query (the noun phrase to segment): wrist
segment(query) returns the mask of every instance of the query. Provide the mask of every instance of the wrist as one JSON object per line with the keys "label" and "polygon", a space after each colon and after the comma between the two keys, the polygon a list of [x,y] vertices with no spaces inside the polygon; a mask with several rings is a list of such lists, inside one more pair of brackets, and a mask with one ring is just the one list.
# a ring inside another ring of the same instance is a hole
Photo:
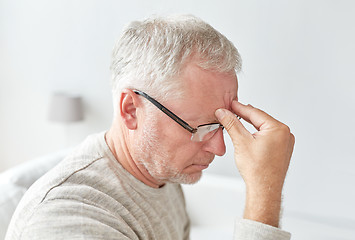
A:
{"label": "wrist", "polygon": [[277,190],[273,189],[273,190],[269,188],[260,190],[250,189],[247,188],[245,205],[244,218],[260,222],[276,227],[278,227],[279,223],[280,210],[281,206],[282,194],[282,190]]}
{"label": "wrist", "polygon": [[248,181],[245,181],[246,187],[246,193],[250,195],[251,196],[257,196],[263,198],[276,198],[281,197],[283,186],[284,181],[278,178],[258,177],[259,178],[252,179],[248,179]]}

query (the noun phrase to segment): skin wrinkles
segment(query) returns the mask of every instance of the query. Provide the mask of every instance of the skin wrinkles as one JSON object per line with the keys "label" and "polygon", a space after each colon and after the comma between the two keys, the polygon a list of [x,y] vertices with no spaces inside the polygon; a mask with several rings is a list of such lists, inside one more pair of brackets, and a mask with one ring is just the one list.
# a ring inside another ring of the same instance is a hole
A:
{"label": "skin wrinkles", "polygon": [[[191,134],[157,108],[152,107],[148,114],[146,105],[151,103],[146,101],[141,97],[133,93],[130,101],[133,105],[126,108],[131,109],[135,106],[135,114],[127,119],[137,121],[133,128],[127,129],[124,120],[118,122],[125,133],[120,135],[125,137],[120,139],[122,147],[117,143],[113,146],[109,144],[111,148],[119,147],[114,151],[119,156],[115,156],[124,167],[135,177],[151,187],[160,187],[168,182],[193,184],[198,181],[202,175],[202,170],[212,163],[215,155],[222,156],[225,152],[225,146],[222,129],[218,130],[212,138],[205,142],[191,142]],[[185,87],[184,98],[178,100],[174,99],[162,102],[163,105],[194,127],[207,123],[218,122],[214,113],[219,108],[231,109],[231,102],[237,97],[237,79],[235,74],[219,73],[203,69],[192,63],[187,65],[179,77]]]}
{"label": "skin wrinkles", "polygon": [[[183,119],[188,122],[191,126],[196,127],[199,125],[204,124],[218,122],[218,121],[214,113],[218,108],[223,108],[231,110],[231,104],[233,100],[237,99],[237,88],[238,90],[237,78],[234,72],[230,73],[219,73],[211,71],[204,70],[196,65],[193,66],[197,69],[192,70],[188,69],[193,72],[200,70],[207,72],[215,78],[215,81],[211,87],[211,81],[207,81],[194,78],[189,78],[185,79],[184,89],[185,95],[189,96],[193,96],[197,101],[188,100],[186,99],[178,105],[175,101],[173,105],[169,106],[171,107],[165,106],[172,109],[174,108],[182,110],[174,112],[180,116],[187,116],[181,119]],[[217,106],[217,107],[211,109],[209,104],[202,100],[208,98],[213,100],[211,102],[215,103],[220,101],[222,104],[213,104]],[[214,92],[215,88],[221,85],[226,89],[223,94]],[[232,85],[228,81],[222,80],[226,78],[235,79]],[[215,85],[216,87],[212,86]]]}
{"label": "skin wrinkles", "polygon": [[[237,79],[235,74],[222,74],[207,72],[210,74],[216,79],[212,82],[217,88],[221,85],[227,88],[222,95],[219,93],[214,91],[216,88],[211,85],[211,81],[204,81],[201,87],[196,85],[200,85],[201,81],[193,81],[196,79],[192,79],[192,84],[190,81],[190,89],[194,89],[199,88],[207,91],[198,91],[196,95],[196,90],[193,94],[195,99],[206,99],[207,97],[214,103],[223,102],[220,104],[213,104],[217,107],[211,108],[210,105],[212,104],[208,104],[204,101],[197,101],[196,105],[191,107],[198,109],[197,114],[200,117],[197,119],[210,119],[210,121],[202,120],[196,121],[196,126],[204,123],[217,122],[216,118],[214,114],[215,110],[222,107],[229,109],[231,109],[231,104],[234,99],[236,99],[237,93]],[[227,81],[221,78],[221,76],[225,78],[227,77],[232,78],[235,85],[230,84],[230,80]],[[214,138],[216,137],[223,138],[222,130],[219,130]],[[212,162],[216,154],[211,154],[210,162]],[[195,161],[190,164],[201,164]],[[217,98],[223,101],[216,101]],[[206,112],[211,113],[211,114],[206,115]],[[223,155],[225,151],[224,149]],[[190,166],[186,167],[189,168]]]}
{"label": "skin wrinkles", "polygon": [[[289,164],[294,144],[294,137],[288,128],[259,109],[244,105],[238,102],[237,94],[238,86],[236,73],[221,73],[205,70],[199,67],[195,63],[203,59],[194,59],[198,61],[188,61],[176,80],[181,81],[184,91],[183,98],[175,99],[169,99],[161,103],[193,127],[211,122],[216,122],[216,118],[225,126],[233,142],[235,161],[246,186],[246,196],[244,218],[278,227],[282,188]],[[126,105],[120,104],[121,109],[125,110],[114,122],[115,128],[110,129],[108,133],[108,145],[118,161],[135,177],[147,185],[154,188],[162,187],[166,182],[187,183],[195,183],[200,179],[203,169],[213,161],[215,155],[222,156],[225,152],[225,145],[221,128],[206,142],[192,142],[190,133],[158,109],[153,110],[151,115],[146,114],[146,107],[139,103],[143,100],[129,89],[122,89],[128,93]],[[254,126],[259,132],[252,134],[236,119],[236,114]],[[117,136],[117,132],[112,134],[117,129],[121,129],[124,134]],[[113,137],[119,137],[114,141],[109,139]],[[121,92],[121,98],[125,95]]]}

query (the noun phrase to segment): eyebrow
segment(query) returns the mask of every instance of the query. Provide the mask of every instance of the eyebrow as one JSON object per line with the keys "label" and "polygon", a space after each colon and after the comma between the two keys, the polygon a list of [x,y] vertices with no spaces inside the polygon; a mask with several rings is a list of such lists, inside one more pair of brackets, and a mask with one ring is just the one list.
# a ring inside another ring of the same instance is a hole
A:
{"label": "eyebrow", "polygon": [[217,117],[210,117],[212,118],[207,118],[208,120],[204,122],[206,123],[202,124],[198,124],[198,126],[196,127],[207,125],[219,123],[220,125],[220,122],[215,118]]}
{"label": "eyebrow", "polygon": [[198,125],[196,128],[193,127],[189,124],[176,115],[167,108],[160,103],[156,100],[144,92],[137,90],[133,90],[133,92],[137,94],[142,96],[148,100],[163,112],[175,121],[184,128],[190,132],[193,133],[197,131],[197,127],[198,127],[215,124],[220,124],[214,117],[214,120],[208,123]]}

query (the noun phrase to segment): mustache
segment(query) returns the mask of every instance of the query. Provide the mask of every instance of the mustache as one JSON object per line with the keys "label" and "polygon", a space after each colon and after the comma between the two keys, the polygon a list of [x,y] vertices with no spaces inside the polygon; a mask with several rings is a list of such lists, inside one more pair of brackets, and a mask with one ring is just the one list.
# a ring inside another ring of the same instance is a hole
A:
{"label": "mustache", "polygon": [[215,157],[215,155],[213,154],[209,154],[209,155],[202,157],[197,158],[199,159],[194,159],[193,164],[202,165],[207,165],[211,164]]}

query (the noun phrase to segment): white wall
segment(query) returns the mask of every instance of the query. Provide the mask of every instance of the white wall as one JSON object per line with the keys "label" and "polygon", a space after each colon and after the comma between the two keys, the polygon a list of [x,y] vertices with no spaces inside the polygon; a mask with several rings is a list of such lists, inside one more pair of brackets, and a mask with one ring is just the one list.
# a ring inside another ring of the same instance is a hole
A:
{"label": "white wall", "polygon": [[[62,90],[78,93],[84,97],[86,112],[86,121],[71,126],[71,144],[79,142],[88,134],[107,129],[110,125],[112,113],[109,80],[109,69],[111,49],[122,28],[127,22],[157,13],[192,13],[207,21],[233,41],[243,57],[243,71],[240,75],[240,100],[261,108],[288,124],[296,136],[296,146],[285,188],[285,213],[312,217],[322,215],[318,220],[337,226],[355,226],[355,193],[353,185],[355,181],[355,167],[353,151],[355,144],[355,132],[353,128],[355,115],[354,76],[353,68],[355,52],[355,3],[351,1],[291,0],[257,1],[253,0],[235,1],[222,0],[214,1],[201,1],[133,0],[127,1],[49,0],[0,0],[0,171],[37,156],[64,148],[63,126],[46,121],[49,96],[53,91]],[[218,158],[208,171],[239,176],[232,160],[233,150],[229,141],[229,148],[226,157]]]}

